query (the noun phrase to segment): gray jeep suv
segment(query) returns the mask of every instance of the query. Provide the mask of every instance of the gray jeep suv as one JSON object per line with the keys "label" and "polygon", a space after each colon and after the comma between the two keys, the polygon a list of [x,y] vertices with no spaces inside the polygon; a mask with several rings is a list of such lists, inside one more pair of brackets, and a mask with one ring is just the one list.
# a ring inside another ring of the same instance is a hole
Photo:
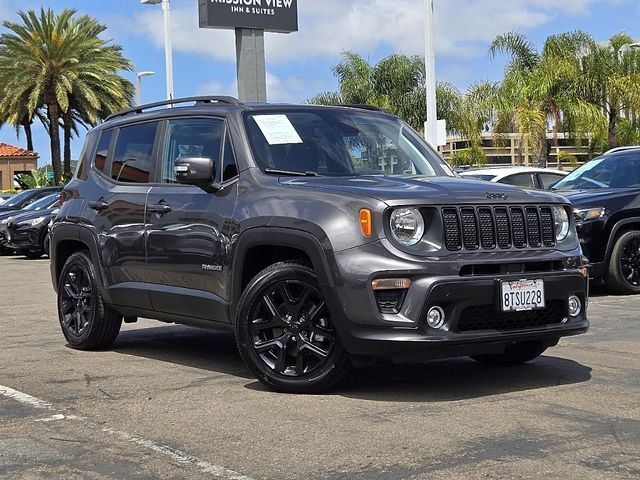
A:
{"label": "gray jeep suv", "polygon": [[146,105],[116,114],[88,133],[76,175],[63,191],[61,208],[51,227],[51,270],[63,335],[73,348],[104,349],[116,339],[122,322],[134,322],[138,317],[234,331],[241,356],[260,381],[274,389],[289,392],[322,391],[334,385],[353,367],[383,360],[401,362],[465,355],[487,364],[516,364],[532,360],[564,336],[586,332],[587,276],[568,203],[559,196],[459,178],[411,128],[392,115],[363,106],[334,107],[244,104],[230,97],[198,97]]}

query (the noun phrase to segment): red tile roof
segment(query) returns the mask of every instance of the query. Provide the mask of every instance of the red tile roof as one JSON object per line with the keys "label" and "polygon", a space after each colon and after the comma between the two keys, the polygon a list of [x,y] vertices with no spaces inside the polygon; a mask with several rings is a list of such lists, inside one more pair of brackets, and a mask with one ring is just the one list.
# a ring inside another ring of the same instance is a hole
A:
{"label": "red tile roof", "polygon": [[38,157],[38,154],[29,150],[3,143],[0,142],[0,157]]}

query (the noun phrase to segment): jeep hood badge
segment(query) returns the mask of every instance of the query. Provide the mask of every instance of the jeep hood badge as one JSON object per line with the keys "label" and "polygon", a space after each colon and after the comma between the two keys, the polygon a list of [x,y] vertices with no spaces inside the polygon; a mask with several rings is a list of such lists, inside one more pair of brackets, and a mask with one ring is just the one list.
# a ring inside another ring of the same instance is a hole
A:
{"label": "jeep hood badge", "polygon": [[506,200],[508,196],[508,194],[504,193],[499,193],[485,192],[485,197],[488,199],[497,199]]}

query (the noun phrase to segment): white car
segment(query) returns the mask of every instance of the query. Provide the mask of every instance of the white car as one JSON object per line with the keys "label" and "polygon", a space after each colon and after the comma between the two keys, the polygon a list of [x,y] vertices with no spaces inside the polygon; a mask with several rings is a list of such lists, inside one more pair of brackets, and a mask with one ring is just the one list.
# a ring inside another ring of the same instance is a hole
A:
{"label": "white car", "polygon": [[556,183],[569,173],[563,171],[545,168],[521,166],[513,167],[493,167],[478,169],[471,169],[459,172],[462,177],[493,182],[508,184],[526,188],[548,190],[550,186]]}

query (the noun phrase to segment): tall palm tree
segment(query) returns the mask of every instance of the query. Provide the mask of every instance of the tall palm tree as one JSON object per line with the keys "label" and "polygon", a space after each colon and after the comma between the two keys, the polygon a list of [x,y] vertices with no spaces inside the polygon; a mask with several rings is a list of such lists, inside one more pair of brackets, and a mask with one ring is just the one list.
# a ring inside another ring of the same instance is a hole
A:
{"label": "tall palm tree", "polygon": [[[308,100],[309,103],[329,105],[342,104],[368,104],[380,107],[402,118],[415,129],[421,131],[426,117],[426,100],[424,59],[416,56],[412,57],[396,54],[391,55],[381,60],[375,65],[371,65],[366,59],[355,53],[347,51],[342,53],[343,60],[331,69],[339,82],[338,92],[324,92]],[[451,84],[439,83],[436,90],[438,118],[446,118],[448,126],[456,123],[457,107],[460,101],[460,93]]]}
{"label": "tall palm tree", "polygon": [[598,44],[594,42],[593,46],[582,59],[579,92],[591,103],[604,111],[608,120],[607,134],[608,148],[614,148],[618,146],[618,124],[624,111],[631,109],[636,111],[640,109],[640,53],[635,49],[624,48],[635,41],[625,33],[620,33],[611,37],[606,44]]}
{"label": "tall palm tree", "polygon": [[577,31],[548,37],[541,51],[537,50],[531,41],[521,34],[512,32],[496,36],[490,47],[489,54],[492,58],[501,53],[506,53],[510,58],[505,71],[505,75],[495,99],[495,107],[498,120],[496,127],[497,132],[519,132],[521,146],[525,151],[525,161],[528,161],[529,152],[537,152],[538,162],[545,167],[548,160],[547,126],[552,124],[554,142],[557,148],[558,129],[563,125],[563,119],[572,120],[576,123],[588,123],[597,124],[602,118],[598,109],[582,98],[578,91],[580,71],[580,57],[584,51],[588,51],[595,43],[591,37],[583,32]]}
{"label": "tall palm tree", "polygon": [[[7,32],[0,35],[0,81],[2,96],[17,99],[25,99],[28,112],[35,113],[39,106],[43,105],[46,111],[55,184],[59,183],[63,173],[69,174],[70,162],[65,162],[64,172],[61,162],[59,122],[74,105],[88,105],[92,109],[86,113],[86,118],[98,118],[92,113],[106,111],[122,104],[121,99],[131,100],[132,85],[126,85],[125,81],[113,79],[119,69],[131,69],[131,64],[122,57],[120,50],[97,36],[105,30],[104,26],[87,16],[75,17],[76,10],[66,9],[58,14],[42,8],[39,14],[32,10],[17,12],[22,23],[4,22]],[[68,132],[72,131],[71,118],[67,115]],[[114,86],[120,87],[120,91],[115,91]],[[119,100],[113,100],[114,94]]]}

